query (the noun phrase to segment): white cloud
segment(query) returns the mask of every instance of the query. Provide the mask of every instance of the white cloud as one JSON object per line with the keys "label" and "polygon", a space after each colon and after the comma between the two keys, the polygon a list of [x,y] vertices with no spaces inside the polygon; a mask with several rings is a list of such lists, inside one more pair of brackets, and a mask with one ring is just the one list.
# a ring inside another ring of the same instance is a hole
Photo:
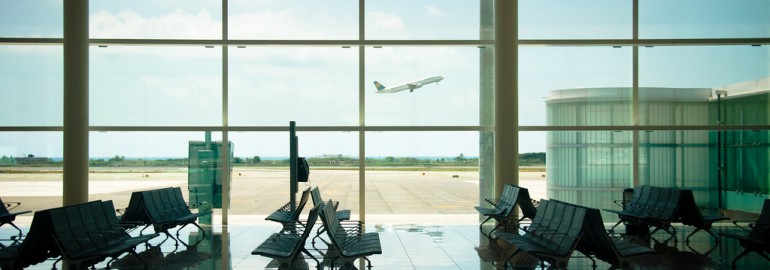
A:
{"label": "white cloud", "polygon": [[178,10],[168,14],[158,17],[145,17],[131,10],[125,10],[115,14],[102,10],[90,15],[90,38],[152,38],[165,39],[169,38],[208,39],[215,39],[221,37],[221,21],[214,19],[208,11],[202,10],[195,14]]}
{"label": "white cloud", "polygon": [[425,7],[425,11],[428,15],[436,17],[442,17],[446,15],[446,13],[440,9],[434,6],[430,5]]}
{"label": "white cloud", "polygon": [[357,35],[357,23],[350,18],[323,11],[291,10],[285,9],[283,10],[270,10],[258,12],[244,12],[231,15],[229,20],[230,30],[229,37],[232,39],[354,39]]}
{"label": "white cloud", "polygon": [[371,33],[374,38],[407,38],[407,34],[405,30],[406,25],[400,17],[396,15],[383,12],[368,12],[365,21],[367,29],[367,33]]}

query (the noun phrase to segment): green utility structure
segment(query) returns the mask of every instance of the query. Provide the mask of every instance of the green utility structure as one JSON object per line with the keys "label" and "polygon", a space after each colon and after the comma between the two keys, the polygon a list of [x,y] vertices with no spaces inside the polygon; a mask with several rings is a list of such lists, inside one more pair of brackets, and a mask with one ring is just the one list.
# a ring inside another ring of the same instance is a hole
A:
{"label": "green utility structure", "polygon": [[[225,179],[222,170],[222,141],[216,141],[212,142],[208,133],[206,141],[189,141],[188,189],[189,193],[189,200],[190,205],[198,207],[202,209],[207,208],[222,208],[222,193],[228,191],[223,191],[223,179]],[[233,159],[233,143],[229,141],[229,160]],[[232,165],[229,165],[227,173],[232,173]]]}

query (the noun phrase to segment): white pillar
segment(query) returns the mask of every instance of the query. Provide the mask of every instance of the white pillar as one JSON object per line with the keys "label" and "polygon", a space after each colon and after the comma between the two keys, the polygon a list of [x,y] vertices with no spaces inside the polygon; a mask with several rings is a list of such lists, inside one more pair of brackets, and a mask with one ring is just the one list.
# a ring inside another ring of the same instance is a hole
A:
{"label": "white pillar", "polygon": [[518,185],[518,101],[517,97],[518,89],[518,28],[517,15],[518,9],[516,0],[496,0],[495,5],[495,195],[499,198],[505,184],[511,184]]}
{"label": "white pillar", "polygon": [[87,202],[89,193],[88,186],[89,168],[88,164],[89,150],[89,61],[88,0],[79,0],[77,1],[63,1],[64,7],[63,25],[64,43],[63,47],[64,73],[64,85],[63,94],[64,100],[63,125],[63,205],[69,205]]}

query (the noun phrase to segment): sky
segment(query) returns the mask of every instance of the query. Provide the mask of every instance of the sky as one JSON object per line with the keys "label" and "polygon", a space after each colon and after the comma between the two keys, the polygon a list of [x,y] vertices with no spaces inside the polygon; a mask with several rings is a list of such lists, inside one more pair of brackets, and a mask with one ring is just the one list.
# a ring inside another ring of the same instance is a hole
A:
{"label": "sky", "polygon": [[[192,46],[91,46],[90,123],[95,126],[221,126],[222,98],[221,49]],[[358,48],[329,47],[250,47],[229,49],[229,124],[233,126],[286,126],[291,119],[304,126],[358,126]],[[479,47],[388,47],[379,48],[365,48],[365,119],[367,126],[473,126],[479,124]],[[532,47],[520,47],[519,125],[547,126],[545,100],[551,90],[592,87],[631,87],[632,77],[631,47]],[[60,46],[0,45],[0,126],[59,126],[62,122],[62,52]],[[90,17],[91,38],[129,38],[220,39],[222,16],[219,0],[143,0],[139,1],[91,0]],[[358,11],[357,0],[335,0],[253,1],[229,1],[229,39],[357,39]],[[639,48],[640,86],[661,87],[712,87],[770,76],[769,45],[759,47],[745,46],[661,47]],[[770,0],[703,0],[674,1],[640,1],[640,38],[741,38],[770,37]],[[365,33],[366,39],[478,39],[479,1],[444,0],[396,1],[366,1]],[[522,39],[625,39],[631,37],[631,1],[603,0],[579,1],[547,1],[521,0],[520,5],[520,35]],[[365,147],[369,156],[477,156],[479,147],[478,132],[368,132]],[[91,156],[100,157],[117,155],[154,157],[187,156],[186,141],[203,139],[201,132],[94,132],[91,136]],[[61,37],[61,0],[0,0],[0,37]],[[61,133],[51,132],[31,133],[1,132],[0,155],[61,156]],[[311,132],[301,135],[301,155],[340,154],[358,156],[358,135],[350,132]],[[288,151],[287,134],[279,132],[259,133],[230,133],[238,156],[284,156]],[[412,93],[374,94],[374,79],[388,86],[437,75],[446,77],[437,85],[429,85]],[[546,147],[544,132],[522,132],[519,152],[544,152]]]}

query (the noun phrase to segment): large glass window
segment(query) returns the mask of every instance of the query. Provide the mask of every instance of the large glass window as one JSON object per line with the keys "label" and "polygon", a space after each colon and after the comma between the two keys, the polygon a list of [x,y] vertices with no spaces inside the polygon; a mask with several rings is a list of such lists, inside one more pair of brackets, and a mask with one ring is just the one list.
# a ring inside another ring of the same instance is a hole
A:
{"label": "large glass window", "polygon": [[[229,138],[234,146],[232,185],[231,215],[268,215],[289,202],[290,177],[289,166],[289,132],[231,132]],[[353,214],[359,214],[358,184],[359,180],[358,163],[358,132],[297,132],[299,157],[306,157],[310,167],[309,182],[298,184],[299,192],[295,197],[299,200],[302,191],[309,187],[318,187],[324,199],[338,201],[341,209],[351,209]]]}
{"label": "large glass window", "polygon": [[647,39],[662,39],[669,38],[674,39],[697,38],[765,38],[770,36],[770,13],[770,2],[762,0],[739,0],[731,1],[709,0],[690,0],[682,1],[651,0],[647,1],[639,1],[639,37]]}
{"label": "large glass window", "polygon": [[304,0],[264,1],[236,0],[228,2],[229,10],[228,26],[230,39],[286,40],[301,40],[358,39],[358,0]]}
{"label": "large glass window", "polygon": [[417,40],[462,39],[479,40],[479,20],[480,8],[479,1],[447,0],[422,0],[418,1],[410,0],[376,0],[374,1],[366,1],[365,11],[366,39],[373,40],[393,39],[398,40]]}
{"label": "large glass window", "polygon": [[619,48],[607,46],[605,47],[520,47],[519,92],[518,112],[520,117],[519,124],[538,126],[548,125],[553,126],[631,125],[632,77],[632,53],[630,48],[626,47]]}
{"label": "large glass window", "polygon": [[[415,219],[424,218],[433,222],[475,222],[478,218],[473,206],[478,205],[479,173],[478,169],[479,159],[478,132],[366,132],[366,205],[368,222],[388,222],[380,215],[410,215],[404,222],[419,222]],[[448,216],[440,221],[430,218],[435,215],[454,215],[459,219],[453,220]],[[413,207],[421,204],[424,207]]]}
{"label": "large glass window", "polygon": [[222,93],[221,48],[207,48],[202,46],[120,46],[98,47],[94,46],[91,50],[90,79],[90,124],[96,126],[197,126],[220,125],[222,121]]}
{"label": "large glass window", "polygon": [[[205,132],[91,132],[89,136],[89,200],[112,200],[116,208],[123,209],[128,206],[132,191],[137,191],[170,187],[179,187],[186,201],[194,207],[200,207],[204,201],[210,206],[216,207],[217,198],[221,208],[222,181],[221,164],[221,156],[215,148],[221,145],[221,132],[211,132],[209,136],[209,148],[205,147],[206,137]],[[211,216],[206,216],[204,224],[211,224]]]}
{"label": "large glass window", "polygon": [[61,38],[63,35],[63,23],[62,0],[28,0],[24,1],[6,0],[0,1],[0,37],[17,37],[34,38]]}
{"label": "large glass window", "polygon": [[144,39],[222,39],[221,1],[213,0],[167,0],[163,1],[145,0],[130,1],[112,0],[100,0],[98,1],[90,1],[89,33],[91,38],[121,38]]}
{"label": "large glass window", "polygon": [[63,93],[62,46],[48,46],[0,45],[0,126],[62,126],[63,106]]}
{"label": "large glass window", "polygon": [[367,125],[393,125],[416,126],[456,125],[479,125],[479,50],[485,50],[474,47],[383,47],[383,48],[366,48],[366,84],[365,92]]}
{"label": "large glass window", "polygon": [[357,49],[337,47],[245,47],[230,50],[229,105],[229,119],[231,125],[287,126],[290,121],[295,121],[300,125],[334,125],[343,126],[358,125],[358,79]]}
{"label": "large glass window", "polygon": [[[770,56],[765,46],[743,46],[660,46],[640,48],[640,88],[639,92],[640,108],[640,123],[647,125],[714,125],[719,121],[717,111],[722,109],[733,113],[721,114],[723,118],[740,114],[739,118],[733,118],[730,122],[722,118],[723,123],[732,125],[751,124],[768,124],[766,117],[749,113],[768,105],[764,98],[768,90],[768,78],[770,74]],[[717,98],[718,90],[725,91]]]}
{"label": "large glass window", "polygon": [[[548,197],[596,208],[601,209],[618,207],[611,202],[622,198],[623,188],[632,185],[632,132],[626,131],[550,131],[547,136],[547,162],[546,166]],[[616,216],[603,213],[605,220],[616,220]]]}
{"label": "large glass window", "polygon": [[520,0],[519,5],[519,39],[627,39],[632,37],[632,0],[592,0],[588,1],[542,0]]}
{"label": "large glass window", "polygon": [[61,132],[0,132],[0,172],[0,182],[3,188],[2,198],[3,202],[19,202],[23,203],[13,212],[26,211],[33,211],[62,206],[62,161],[63,145]]}

